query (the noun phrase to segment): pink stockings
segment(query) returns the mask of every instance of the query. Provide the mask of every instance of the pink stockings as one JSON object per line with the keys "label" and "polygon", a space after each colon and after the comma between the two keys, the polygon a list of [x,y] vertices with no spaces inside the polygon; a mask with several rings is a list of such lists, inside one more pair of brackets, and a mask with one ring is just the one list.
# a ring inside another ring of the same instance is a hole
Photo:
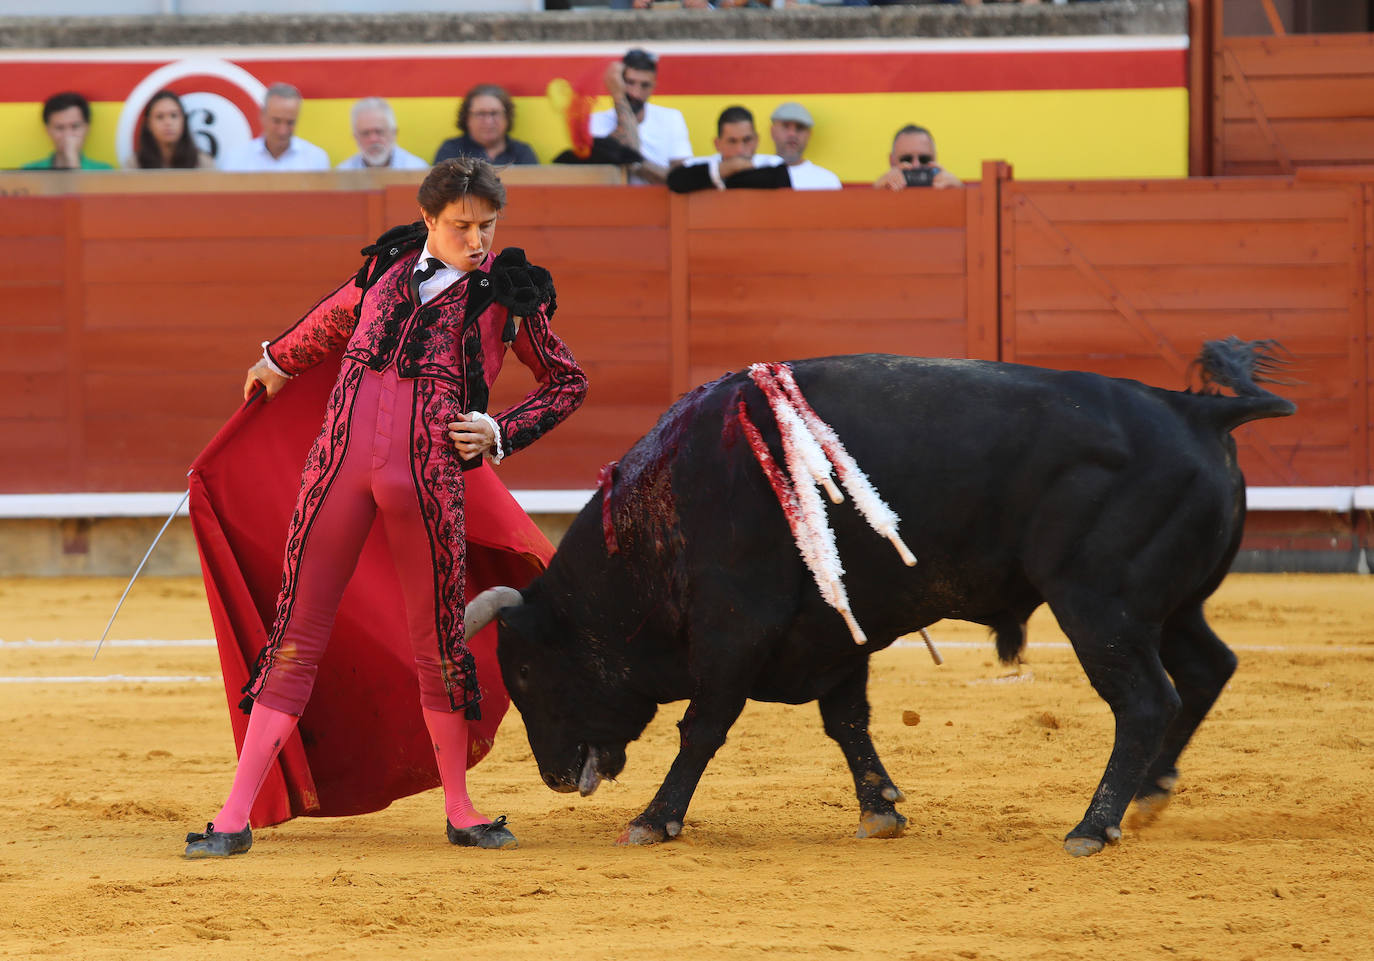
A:
{"label": "pink stockings", "polygon": [[295,728],[298,717],[255,703],[250,716],[249,723],[230,794],[223,807],[212,821],[217,832],[237,833],[247,826],[251,808],[280,749]]}
{"label": "pink stockings", "polygon": [[[216,832],[236,833],[247,826],[252,805],[280,749],[295,728],[298,718],[258,703],[254,705],[230,794],[223,807],[213,820]],[[449,823],[459,829],[490,821],[474,808],[466,789],[466,764],[468,749],[467,722],[462,712],[435,711],[425,708],[423,715],[432,740],[445,797],[445,807]]]}
{"label": "pink stockings", "polygon": [[426,725],[430,733],[444,791],[446,811],[449,823],[456,828],[464,828],[488,822],[488,818],[476,811],[467,793],[466,778],[468,748],[467,721],[462,712],[434,711],[424,707],[423,712]]}

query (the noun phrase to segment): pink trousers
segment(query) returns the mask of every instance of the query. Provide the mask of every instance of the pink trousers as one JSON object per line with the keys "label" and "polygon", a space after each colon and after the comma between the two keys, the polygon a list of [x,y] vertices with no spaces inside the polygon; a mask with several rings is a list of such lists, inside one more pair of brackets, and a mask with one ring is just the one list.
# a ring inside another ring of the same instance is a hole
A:
{"label": "pink trousers", "polygon": [[[304,711],[329,639],[339,603],[377,514],[381,516],[385,537],[402,586],[409,633],[417,668],[421,706],[432,711],[452,711],[440,664],[440,643],[436,623],[436,580],[429,539],[421,514],[410,459],[413,380],[399,378],[393,365],[382,373],[364,370],[350,418],[348,446],[336,476],[316,514],[300,562],[293,602],[286,606],[288,618],[279,649],[256,700],[272,709],[299,716]],[[435,423],[424,428],[442,433],[447,444],[447,425]]]}

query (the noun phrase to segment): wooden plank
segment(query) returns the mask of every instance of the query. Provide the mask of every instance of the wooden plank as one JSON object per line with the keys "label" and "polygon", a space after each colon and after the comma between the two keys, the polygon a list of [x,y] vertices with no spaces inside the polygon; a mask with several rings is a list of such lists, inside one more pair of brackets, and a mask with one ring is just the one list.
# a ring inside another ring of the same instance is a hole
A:
{"label": "wooden plank", "polygon": [[[1196,225],[1184,230],[1171,223],[1057,223],[1056,228],[1074,245],[1088,254],[1095,265],[1285,265],[1344,264],[1350,262],[1351,245],[1347,224],[1333,221],[1302,222],[1253,220]],[[1068,254],[1027,220],[1019,217],[1015,226],[1018,264],[1025,267],[1068,264]]]}
{"label": "wooden plank", "polygon": [[1275,159],[1280,172],[1286,174],[1291,173],[1293,163],[1290,155],[1270,121],[1261,102],[1257,98],[1244,71],[1238,65],[1234,56],[1229,50],[1224,55],[1226,74],[1226,82],[1234,88],[1245,105],[1245,114],[1267,146],[1267,155]]}
{"label": "wooden plank", "polygon": [[[81,488],[79,480],[66,472],[66,450],[65,419],[48,410],[29,416],[18,417],[0,416],[0,449],[5,452],[4,468],[0,472],[0,493],[59,492]],[[61,384],[59,392],[65,392],[65,384]]]}
{"label": "wooden plank", "polygon": [[[89,411],[81,413],[81,429],[96,421],[132,425],[116,429],[136,438],[143,431],[157,433],[163,430],[158,419],[165,416],[217,420],[216,429],[231,415],[241,402],[242,379],[228,385],[226,391],[219,383],[209,383],[201,371],[163,370],[157,389],[170,402],[151,407],[145,392],[130,389],[127,373],[110,370],[89,370],[79,378],[83,396],[89,405]],[[210,439],[210,434],[201,438],[202,444]]]}
{"label": "wooden plank", "polygon": [[0,236],[0,290],[11,285],[30,286],[40,284],[62,285],[64,277],[64,268],[62,262],[65,249],[65,239],[58,235],[39,235],[31,237]]}
{"label": "wooden plank", "polygon": [[1013,203],[1021,196],[1027,196],[1051,221],[1062,225],[1065,221],[1088,222],[1172,222],[1189,225],[1200,222],[1261,221],[1348,221],[1348,194],[1336,186],[1278,181],[1269,182],[1250,180],[1232,183],[1220,178],[1206,180],[1139,182],[1110,182],[1069,186],[1012,182],[1007,185],[1008,200]]}
{"label": "wooden plank", "polygon": [[687,234],[688,270],[693,275],[704,273],[727,274],[749,271],[763,273],[800,274],[813,273],[822,259],[826,271],[862,276],[877,274],[965,274],[964,232],[952,228],[864,230],[814,227],[810,229],[712,229],[693,231]]}
{"label": "wooden plank", "polygon": [[185,333],[189,315],[194,315],[197,337],[210,330],[222,337],[229,331],[239,331],[242,339],[255,342],[273,337],[296,322],[332,288],[349,280],[353,271],[341,271],[323,283],[263,278],[248,284],[227,279],[217,283],[188,283],[169,278],[165,281],[87,283],[86,327],[89,331],[135,327],[161,330],[165,333]]}
{"label": "wooden plank", "polygon": [[[1248,311],[1221,309],[1210,311],[1142,311],[1143,316],[1170,339],[1182,355],[1193,356],[1204,341],[1236,335],[1244,339],[1277,339],[1301,362],[1306,356],[1348,357],[1348,310],[1308,311]],[[1096,311],[1032,310],[1017,313],[1018,336],[1022,349],[1041,355],[1062,355],[1140,352],[1143,343],[1139,334],[1123,322],[1115,311],[1104,309]]]}
{"label": "wooden plank", "polygon": [[6,374],[6,395],[15,388],[8,375],[29,370],[34,373],[60,374],[66,370],[66,332],[60,328],[46,327],[22,327],[15,325],[0,326],[0,371]]}
{"label": "wooden plank", "polygon": [[1211,68],[1216,40],[1212,28],[1212,14],[1213,0],[1189,0],[1189,23],[1188,80],[1189,102],[1189,177],[1209,176],[1212,172],[1211,142],[1212,128],[1212,89],[1213,78]]}
{"label": "wooden plank", "polygon": [[689,279],[689,261],[690,239],[688,210],[689,198],[675,194],[669,201],[670,218],[669,309],[669,387],[674,396],[685,392],[690,386],[688,381],[691,358],[690,336],[693,316],[693,303]]}
{"label": "wooden plank", "polygon": [[[184,240],[148,239],[126,242],[112,239],[87,241],[84,245],[85,268],[81,280],[90,283],[124,282],[153,284],[173,273],[179,282],[223,283],[228,276],[251,285],[261,279],[297,278],[306,288],[325,293],[358,268],[357,248],[337,237],[263,238],[197,238]],[[353,241],[362,245],[361,236]]]}
{"label": "wooden plank", "polygon": [[751,363],[865,352],[905,354],[915,356],[966,357],[967,337],[964,324],[958,318],[938,321],[869,321],[839,325],[814,325],[802,330],[785,322],[761,323],[746,326],[736,323],[698,323],[693,326],[691,346],[692,367],[696,372],[694,383],[702,382],[701,370],[708,368],[716,372],[741,369]]}
{"label": "wooden plank", "polygon": [[1313,34],[1274,38],[1226,37],[1222,42],[1223,49],[1232,53],[1246,74],[1253,79],[1264,76],[1316,74],[1339,75],[1356,75],[1369,73],[1374,62],[1374,34]]}
{"label": "wooden plank", "polygon": [[[1357,252],[1361,270],[1355,311],[1352,317],[1350,350],[1354,363],[1351,374],[1356,390],[1356,407],[1351,416],[1352,445],[1357,476],[1361,477],[1360,484],[1374,484],[1374,183],[1365,183],[1360,192],[1362,221]],[[1362,392],[1363,403],[1358,402]]]}
{"label": "wooden plank", "polygon": [[603,316],[626,318],[668,318],[668,276],[658,272],[617,275],[610,281],[605,275],[574,272],[561,272],[557,280],[559,306],[557,316],[557,324],[566,324],[565,315],[599,314]]}
{"label": "wooden plank", "polygon": [[920,228],[963,228],[965,224],[965,201],[960,190],[908,190],[895,193],[856,188],[838,191],[742,190],[701,192],[689,196],[688,214],[691,231],[751,229],[762,223],[776,229],[811,229],[828,226],[842,226],[849,229]]}
{"label": "wooden plank", "polygon": [[[1101,267],[1101,274],[1139,310],[1176,309],[1349,309],[1349,293],[1345,268],[1339,265],[1304,267],[1248,267],[1242,266]],[[1073,267],[1030,267],[1016,270],[1017,310],[1093,310],[1112,308],[1104,294],[1088,285]]]}
{"label": "wooden plank", "polygon": [[[1279,120],[1272,123],[1274,132],[1295,164],[1352,163],[1368,163],[1374,155],[1374,117],[1324,120]],[[1223,125],[1223,136],[1227,139],[1227,163],[1261,163],[1271,158],[1273,154],[1263,136],[1253,124],[1227,121]]]}
{"label": "wooden plank", "polygon": [[507,206],[502,216],[502,225],[521,226],[649,227],[668,228],[668,192],[663,189],[611,187],[532,187],[510,187]]}
{"label": "wooden plank", "polygon": [[693,277],[689,280],[693,319],[708,317],[746,322],[763,315],[783,318],[793,323],[853,323],[858,318],[885,318],[914,320],[964,318],[966,309],[963,277],[877,276],[866,278],[861,298],[854,289],[826,273],[808,276],[742,275],[733,278]]}
{"label": "wooden plank", "polygon": [[69,476],[84,483],[84,476],[80,473],[86,459],[86,447],[80,427],[87,405],[87,399],[82,377],[86,360],[82,319],[84,315],[85,292],[80,281],[84,270],[84,251],[79,233],[80,199],[68,196],[62,201],[61,216],[64,244],[60,264],[63,271],[63,308],[66,357],[66,372],[62,382],[65,389],[66,424],[64,432],[67,442],[65,464]]}
{"label": "wooden plank", "polygon": [[62,234],[62,223],[63,197],[38,197],[0,195],[0,238],[14,237],[29,240],[47,236],[56,237]]}
{"label": "wooden plank", "polygon": [[503,223],[498,227],[496,249],[512,246],[522,247],[531,261],[543,265],[553,273],[555,284],[560,285],[566,271],[594,271],[603,275],[615,276],[624,271],[667,272],[669,265],[669,231],[658,227],[570,227],[516,226]]}
{"label": "wooden plank", "polygon": [[[1246,436],[1254,434],[1260,442],[1263,437],[1255,433],[1257,428],[1252,424],[1243,426],[1234,433],[1237,443],[1239,464],[1248,484],[1253,486],[1328,485],[1341,484],[1350,471],[1350,452],[1348,447],[1285,446],[1270,446],[1281,469],[1265,458]],[[1278,421],[1262,421],[1265,428]]]}
{"label": "wooden plank", "polygon": [[[58,371],[44,370],[30,371],[18,370],[8,371],[6,375],[6,388],[0,401],[0,419],[7,420],[17,418],[61,419],[57,433],[67,437],[68,424],[66,419],[73,399],[69,390],[64,354],[64,364]],[[66,465],[59,463],[59,469]]]}
{"label": "wooden plank", "polygon": [[368,234],[367,210],[370,192],[333,191],[305,193],[175,194],[99,195],[82,198],[81,234],[89,240],[114,239],[122,241],[144,239],[236,238],[339,237],[351,244],[354,239]]}
{"label": "wooden plank", "polygon": [[1005,180],[1010,177],[1010,169],[1004,162],[984,162],[981,184],[966,187],[968,229],[965,234],[966,290],[967,309],[966,328],[966,356],[990,360],[997,359],[1000,345],[999,314],[999,276],[1000,254],[998,229],[1000,216],[1000,192]]}
{"label": "wooden plank", "polygon": [[28,327],[40,326],[60,330],[65,322],[64,312],[65,295],[60,285],[0,287],[0,301],[5,306],[0,312],[0,331],[13,326]]}
{"label": "wooden plank", "polygon": [[[1251,78],[1250,87],[1271,121],[1295,119],[1374,117],[1374,64],[1363,75],[1332,76]],[[1224,120],[1248,120],[1250,115],[1244,96],[1236,85],[1228,83],[1223,86]]]}

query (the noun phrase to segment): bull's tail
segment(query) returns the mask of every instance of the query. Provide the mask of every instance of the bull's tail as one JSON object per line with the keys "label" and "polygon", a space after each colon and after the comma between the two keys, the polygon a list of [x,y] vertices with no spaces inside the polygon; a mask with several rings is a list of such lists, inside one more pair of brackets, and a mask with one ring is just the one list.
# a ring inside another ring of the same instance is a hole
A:
{"label": "bull's tail", "polygon": [[1212,412],[1220,428],[1228,432],[1245,423],[1258,419],[1291,415],[1298,409],[1294,403],[1259,386],[1260,383],[1292,384],[1296,381],[1274,376],[1291,363],[1290,354],[1275,340],[1243,341],[1233,336],[1226,339],[1206,342],[1195,363],[1201,370],[1204,394],[1217,395],[1220,387],[1230,388],[1237,395],[1214,407]]}

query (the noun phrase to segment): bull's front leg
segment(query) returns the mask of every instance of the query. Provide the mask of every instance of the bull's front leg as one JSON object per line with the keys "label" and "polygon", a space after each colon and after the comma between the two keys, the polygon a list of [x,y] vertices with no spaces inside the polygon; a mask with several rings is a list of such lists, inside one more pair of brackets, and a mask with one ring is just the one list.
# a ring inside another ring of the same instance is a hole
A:
{"label": "bull's front leg", "polygon": [[856,838],[901,836],[908,821],[895,809],[895,803],[905,800],[904,795],[892,781],[878,757],[869,729],[870,707],[867,696],[868,662],[866,657],[851,675],[818,701],[825,731],[841,747],[853,777],[861,814]]}
{"label": "bull's front leg", "polygon": [[693,697],[680,723],[680,749],[658,792],[645,810],[631,822],[617,840],[617,844],[653,844],[676,837],[681,832],[689,802],[706,767],[718,749],[724,744],[728,731],[740,714],[747,699],[743,693],[734,694],[715,691],[708,695]]}

